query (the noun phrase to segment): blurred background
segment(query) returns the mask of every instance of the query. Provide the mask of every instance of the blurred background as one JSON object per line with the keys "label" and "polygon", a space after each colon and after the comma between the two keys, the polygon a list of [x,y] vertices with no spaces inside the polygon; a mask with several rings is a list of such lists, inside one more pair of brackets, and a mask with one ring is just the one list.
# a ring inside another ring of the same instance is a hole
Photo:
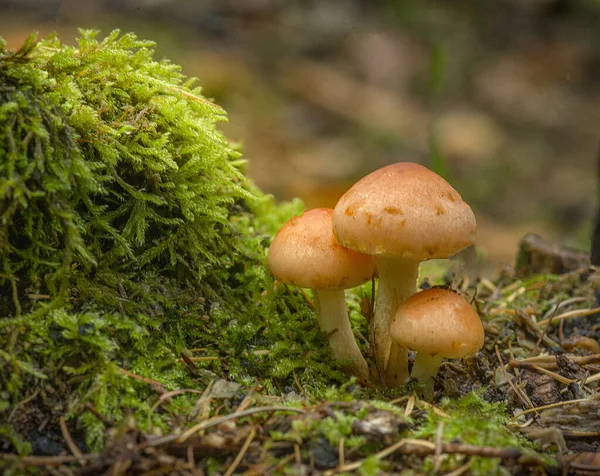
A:
{"label": "blurred background", "polygon": [[42,35],[56,30],[67,43],[77,37],[77,27],[99,28],[106,35],[115,27],[158,42],[158,55],[183,65],[185,74],[198,77],[206,95],[225,107],[231,120],[222,128],[230,139],[243,145],[249,173],[262,189],[282,200],[300,196],[308,207],[333,206],[341,194],[357,179],[381,166],[398,161],[417,161],[444,175],[474,209],[479,225],[479,245],[492,264],[512,263],[520,237],[532,231],[553,242],[588,249],[596,203],[596,165],[600,128],[600,0],[378,0],[0,0],[0,35],[16,48],[32,30]]}

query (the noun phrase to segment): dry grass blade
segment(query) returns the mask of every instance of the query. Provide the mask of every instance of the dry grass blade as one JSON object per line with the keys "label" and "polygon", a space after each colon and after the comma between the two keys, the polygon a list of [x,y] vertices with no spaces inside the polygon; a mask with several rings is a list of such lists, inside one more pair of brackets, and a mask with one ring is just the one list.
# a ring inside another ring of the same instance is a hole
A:
{"label": "dry grass blade", "polygon": [[224,476],[231,476],[235,471],[242,460],[249,447],[253,440],[256,435],[256,430],[253,426],[247,438],[239,452],[234,460],[231,465],[225,473]]}
{"label": "dry grass blade", "polygon": [[531,366],[531,369],[549,376],[554,379],[563,384],[568,385],[577,381],[578,380],[567,379],[569,378],[564,377],[561,375],[544,368],[536,365],[535,364]]}
{"label": "dry grass blade", "polygon": [[228,415],[211,418],[196,425],[186,431],[177,438],[179,443],[183,442],[195,433],[201,430],[218,425],[224,422],[258,413],[265,412],[286,411],[304,414],[305,410],[290,407],[278,406],[268,406],[266,407],[258,407],[249,409],[239,412],[232,413]]}
{"label": "dry grass blade", "polygon": [[600,373],[597,373],[585,379],[584,383],[586,384],[591,383],[598,381],[600,381]]}
{"label": "dry grass blade", "polygon": [[86,454],[79,456],[22,456],[11,454],[0,454],[0,461],[9,461],[18,462],[24,465],[39,467],[55,467],[74,462],[78,462],[82,460],[92,460],[97,458],[99,454]]}
{"label": "dry grass blade", "polygon": [[515,420],[521,416],[531,413],[549,409],[566,405],[574,404],[588,401],[588,399],[576,399],[574,400],[564,401],[542,406],[531,408],[518,413],[513,416],[512,420]]}
{"label": "dry grass blade", "polygon": [[[470,456],[479,456],[489,458],[503,458],[507,459],[518,460],[522,455],[521,450],[514,448],[505,448],[485,447],[459,443],[449,443],[441,445],[441,454],[462,454]],[[424,456],[436,453],[437,445],[426,440],[412,439],[407,438],[399,441],[379,452],[374,455],[375,459],[380,460],[398,451],[403,454]],[[358,461],[341,466],[325,472],[325,476],[331,476],[337,473],[353,471],[359,468],[365,463],[366,458]],[[540,461],[533,457],[538,464]]]}
{"label": "dry grass blade", "polygon": [[[560,301],[556,306],[555,312],[551,314],[548,320],[548,324],[540,334],[538,340],[537,340],[534,348],[530,351],[530,356],[533,356],[537,351],[542,341],[543,341],[547,344],[549,339],[546,334],[550,326],[561,303]],[[551,343],[550,348],[555,343],[550,340]],[[539,325],[538,328],[539,330]]]}
{"label": "dry grass blade", "polygon": [[545,319],[538,322],[538,326],[545,326],[550,324],[550,321],[554,322],[558,322],[565,319],[569,319],[573,318],[584,317],[595,314],[600,312],[600,306],[599,308],[585,309],[581,309],[567,312],[557,316],[551,319]]}
{"label": "dry grass blade", "polygon": [[444,476],[459,476],[469,471],[475,460],[475,459],[471,458],[467,463],[461,466],[455,470],[445,474]]}
{"label": "dry grass blade", "polygon": [[74,456],[78,458],[77,460],[79,464],[83,465],[87,462],[83,458],[83,454],[78,447],[74,441],[69,431],[67,426],[63,414],[59,418],[59,422],[60,428],[67,445]]}
{"label": "dry grass blade", "polygon": [[404,413],[407,417],[411,415],[415,405],[415,398],[414,396],[410,396],[408,399],[405,409]]}
{"label": "dry grass blade", "polygon": [[437,415],[441,417],[448,418],[450,418],[450,415],[444,412],[444,411],[437,407],[425,401],[419,399],[418,404],[425,407],[425,408],[430,409]]}
{"label": "dry grass blade", "polygon": [[444,422],[440,421],[436,430],[436,434],[435,443],[436,447],[434,455],[434,465],[433,472],[438,474],[442,460],[441,461],[442,449],[442,438],[443,434]]}
{"label": "dry grass blade", "polygon": [[523,391],[516,387],[514,383],[507,372],[504,364],[501,357],[498,346],[496,344],[495,349],[496,355],[502,371],[507,381],[507,382],[524,405],[533,408],[534,406],[530,400],[523,392]]}
{"label": "dry grass blade", "polygon": [[138,375],[126,370],[122,368],[119,368],[119,371],[123,374],[129,377],[148,384],[152,386],[154,390],[161,394],[165,393],[167,392],[164,386],[161,382]]}

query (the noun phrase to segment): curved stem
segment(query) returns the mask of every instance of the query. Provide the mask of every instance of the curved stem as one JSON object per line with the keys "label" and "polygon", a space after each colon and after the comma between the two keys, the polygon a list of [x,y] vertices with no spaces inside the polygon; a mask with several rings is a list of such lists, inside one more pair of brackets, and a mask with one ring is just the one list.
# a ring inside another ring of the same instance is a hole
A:
{"label": "curved stem", "polygon": [[382,375],[385,384],[390,387],[398,387],[408,378],[408,353],[406,349],[394,343],[391,339],[389,330],[391,321],[397,310],[399,305],[416,292],[416,285],[419,268],[419,261],[395,258],[377,257],[377,267],[379,275],[379,281],[375,307],[375,314],[373,320],[373,341],[378,368]]}
{"label": "curved stem", "polygon": [[432,356],[426,353],[421,352],[417,352],[411,373],[411,377],[423,383],[424,385],[424,396],[429,399],[433,397],[434,379],[437,374],[443,359],[443,357],[439,355]]}
{"label": "curved stem", "polygon": [[345,298],[344,290],[327,290],[313,289],[313,294],[315,298],[315,302],[319,324],[322,331],[327,333],[333,356],[336,360],[345,361],[344,366],[345,370],[365,381],[369,381],[369,368],[356,342],[350,323]]}

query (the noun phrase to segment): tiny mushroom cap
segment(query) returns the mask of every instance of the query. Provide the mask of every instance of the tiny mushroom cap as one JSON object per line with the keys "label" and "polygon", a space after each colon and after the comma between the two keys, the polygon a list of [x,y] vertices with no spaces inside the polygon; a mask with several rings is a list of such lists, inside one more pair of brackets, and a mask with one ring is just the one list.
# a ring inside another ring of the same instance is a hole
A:
{"label": "tiny mushroom cap", "polygon": [[353,185],[341,198],[335,208],[333,219],[335,234],[340,243],[347,247],[366,254],[406,258],[420,261],[435,258],[446,258],[473,244],[476,231],[476,222],[472,210],[462,199],[458,192],[441,177],[420,164],[405,162],[400,162],[386,166],[366,176]]}
{"label": "tiny mushroom cap", "polygon": [[302,216],[294,217],[281,228],[272,242],[268,255],[268,266],[275,277],[282,282],[300,287],[322,289],[348,289],[364,283],[373,277],[375,270],[375,264],[372,257],[351,250],[340,245],[334,235],[332,227],[332,209],[319,208],[306,211]]}
{"label": "tiny mushroom cap", "polygon": [[484,339],[484,330],[479,316],[470,304],[456,292],[447,289],[435,287],[415,294],[399,306],[398,310],[392,321],[390,331],[392,340],[402,346],[412,350],[434,356],[449,358],[461,358],[474,353],[483,347]]}

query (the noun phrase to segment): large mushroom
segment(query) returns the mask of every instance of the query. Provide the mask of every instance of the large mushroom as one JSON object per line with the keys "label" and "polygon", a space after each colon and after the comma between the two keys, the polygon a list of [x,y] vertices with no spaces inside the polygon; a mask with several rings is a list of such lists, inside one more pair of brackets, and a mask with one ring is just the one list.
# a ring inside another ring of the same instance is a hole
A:
{"label": "large mushroom", "polygon": [[399,305],[416,292],[419,265],[421,261],[436,258],[446,258],[473,244],[476,228],[476,222],[472,211],[455,189],[442,178],[425,167],[415,163],[400,162],[382,168],[366,176],[355,184],[341,197],[334,210],[333,219],[334,232],[339,242],[344,246],[359,252],[375,256],[379,280],[373,324],[373,341],[378,369],[382,373],[385,384],[392,387],[402,384],[408,376],[408,355],[405,349],[393,343],[389,336],[390,323]]}
{"label": "large mushroom", "polygon": [[281,282],[305,288],[311,288],[315,299],[316,311],[321,330],[327,333],[332,352],[335,359],[346,362],[345,370],[366,381],[369,379],[369,368],[357,345],[351,328],[346,305],[344,289],[355,287],[370,280],[374,274],[374,259],[370,256],[350,250],[340,245],[333,234],[332,223],[333,209],[318,208],[307,211],[303,214],[288,221],[278,232],[271,245],[268,255],[268,266],[275,277]]}
{"label": "large mushroom", "polygon": [[430,397],[433,393],[434,378],[438,371],[443,358],[458,359],[474,353],[482,348],[484,341],[484,330],[478,314],[462,296],[452,290],[436,287],[414,294],[399,306],[390,326],[390,337],[396,344],[417,352],[415,361],[410,375],[425,384],[425,394]]}

